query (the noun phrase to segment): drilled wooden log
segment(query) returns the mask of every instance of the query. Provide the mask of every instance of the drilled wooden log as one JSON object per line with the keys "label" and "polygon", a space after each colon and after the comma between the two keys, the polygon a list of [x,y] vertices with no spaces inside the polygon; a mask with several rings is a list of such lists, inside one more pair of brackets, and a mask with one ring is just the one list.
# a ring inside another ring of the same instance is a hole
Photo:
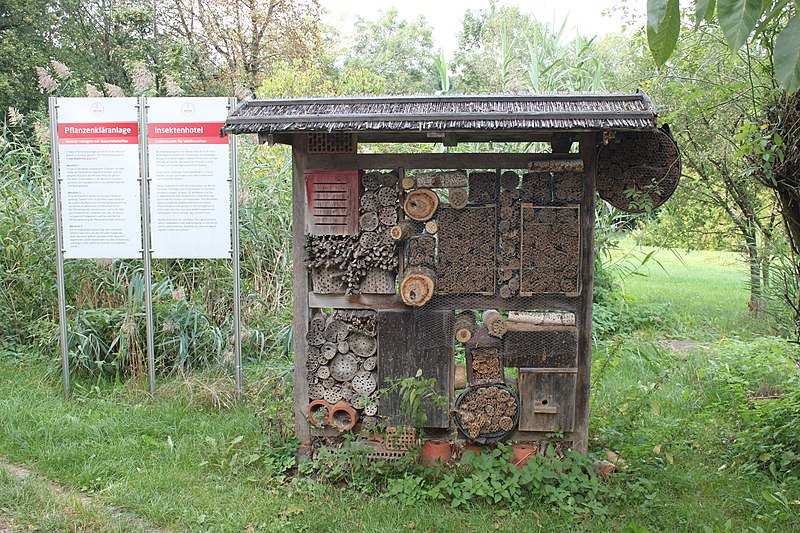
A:
{"label": "drilled wooden log", "polygon": [[435,273],[432,269],[424,267],[412,267],[407,269],[400,283],[399,290],[401,298],[405,304],[414,307],[422,306],[430,300],[434,293],[436,284],[436,277]]}
{"label": "drilled wooden log", "polygon": [[376,211],[379,207],[379,203],[376,195],[374,191],[365,191],[362,195],[360,201],[360,208],[362,212],[369,211]]}
{"label": "drilled wooden log", "polygon": [[489,334],[495,337],[501,337],[506,333],[508,329],[505,318],[496,310],[486,310],[483,314],[483,322]]}
{"label": "drilled wooden log", "polygon": [[464,187],[468,185],[468,180],[466,172],[462,171],[436,171],[432,172],[418,172],[415,177],[417,187],[438,188]]}
{"label": "drilled wooden log", "polygon": [[425,223],[425,224],[424,228],[426,233],[430,234],[431,235],[435,235],[438,231],[438,223],[434,220],[430,220]]}
{"label": "drilled wooden log", "polygon": [[415,223],[409,220],[403,220],[391,228],[390,227],[389,233],[392,239],[396,241],[405,241],[415,234],[417,226]]}
{"label": "drilled wooden log", "polygon": [[398,217],[397,209],[394,205],[382,207],[379,212],[379,219],[381,224],[389,227],[393,226],[397,223]]}
{"label": "drilled wooden log", "polygon": [[438,207],[439,201],[438,197],[435,192],[429,189],[417,189],[408,194],[404,203],[404,209],[407,215],[414,220],[423,221],[429,220],[433,215]]}
{"label": "drilled wooden log", "polygon": [[373,231],[378,228],[379,223],[379,219],[378,214],[374,211],[368,211],[361,215],[359,222],[359,226],[362,231]]}
{"label": "drilled wooden log", "polygon": [[397,204],[398,198],[397,193],[393,187],[382,187],[378,189],[376,195],[377,199],[380,205],[385,207],[388,206],[393,206]]}
{"label": "drilled wooden log", "polygon": [[510,311],[507,322],[509,330],[524,331],[526,326],[575,326],[575,313],[539,312],[526,312]]}
{"label": "drilled wooden log", "polygon": [[448,201],[450,206],[456,209],[461,209],[465,207],[468,203],[469,199],[469,195],[466,189],[462,188],[456,188],[450,190],[448,194]]}

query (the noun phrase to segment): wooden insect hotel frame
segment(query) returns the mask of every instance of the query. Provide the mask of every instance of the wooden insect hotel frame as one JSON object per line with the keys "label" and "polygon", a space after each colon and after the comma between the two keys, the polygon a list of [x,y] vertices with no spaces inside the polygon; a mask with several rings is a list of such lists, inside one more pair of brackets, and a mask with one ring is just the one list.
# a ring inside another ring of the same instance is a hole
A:
{"label": "wooden insect hotel frame", "polygon": [[[411,421],[403,419],[402,398],[386,392],[391,381],[422,373],[448,401],[425,406],[424,433],[486,443],[499,440],[534,441],[556,438],[572,449],[587,451],[592,335],[592,301],[594,266],[594,221],[596,193],[618,208],[635,212],[659,206],[674,192],[680,173],[679,151],[667,131],[656,128],[656,111],[644,93],[616,95],[419,96],[252,100],[242,103],[227,119],[224,133],[258,134],[260,142],[291,144],[293,165],[294,386],[297,435],[306,446],[314,436],[387,427],[396,434]],[[383,153],[374,143],[413,143],[424,148],[415,153]],[[480,151],[488,143],[507,143],[508,152]],[[375,457],[392,457],[389,445]]]}

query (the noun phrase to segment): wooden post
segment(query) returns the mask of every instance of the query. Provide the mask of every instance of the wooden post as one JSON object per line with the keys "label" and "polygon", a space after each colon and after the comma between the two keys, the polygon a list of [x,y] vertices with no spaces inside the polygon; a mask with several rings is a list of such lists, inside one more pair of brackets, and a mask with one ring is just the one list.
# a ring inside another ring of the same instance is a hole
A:
{"label": "wooden post", "polygon": [[592,314],[594,263],[594,228],[595,206],[596,164],[596,153],[599,140],[597,133],[586,133],[579,136],[580,154],[584,163],[584,186],[581,204],[581,263],[580,274],[581,292],[579,308],[576,317],[578,329],[578,355],[575,397],[575,420],[573,438],[573,448],[585,455],[588,451],[588,437],[592,335]]}
{"label": "wooden post", "polygon": [[294,351],[293,388],[295,403],[295,432],[301,444],[297,458],[310,457],[311,432],[309,423],[306,417],[306,410],[309,398],[306,361],[308,356],[306,342],[309,320],[308,296],[309,290],[309,277],[305,265],[305,251],[304,247],[306,220],[305,174],[307,158],[307,134],[294,135],[292,147],[293,179],[292,183],[293,279],[293,301]]}

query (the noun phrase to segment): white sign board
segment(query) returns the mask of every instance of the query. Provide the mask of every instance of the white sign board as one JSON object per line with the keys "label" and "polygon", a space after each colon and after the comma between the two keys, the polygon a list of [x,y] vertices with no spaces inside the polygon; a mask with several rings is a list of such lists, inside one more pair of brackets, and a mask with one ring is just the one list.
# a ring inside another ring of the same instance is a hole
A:
{"label": "white sign board", "polygon": [[64,258],[140,258],[142,253],[141,209],[139,177],[138,112],[136,98],[58,98],[57,103],[58,135],[58,167],[60,184]]}
{"label": "white sign board", "polygon": [[154,258],[231,258],[230,149],[227,137],[220,137],[220,130],[228,114],[228,98],[148,98],[148,135],[150,194],[151,243]]}

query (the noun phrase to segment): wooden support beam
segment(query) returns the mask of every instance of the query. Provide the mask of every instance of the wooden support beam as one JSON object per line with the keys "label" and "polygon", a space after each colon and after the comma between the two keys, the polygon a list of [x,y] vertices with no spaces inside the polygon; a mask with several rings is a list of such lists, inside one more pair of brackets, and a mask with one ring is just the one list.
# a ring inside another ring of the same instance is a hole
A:
{"label": "wooden support beam", "polygon": [[292,188],[293,277],[293,288],[295,297],[293,302],[294,350],[293,388],[295,403],[295,432],[301,444],[301,449],[297,455],[310,455],[311,428],[306,417],[306,409],[309,399],[306,361],[308,356],[306,342],[309,323],[309,310],[305,296],[309,290],[309,276],[305,266],[305,253],[306,201],[305,177],[307,150],[307,135],[297,135],[292,150],[293,171]]}
{"label": "wooden support beam", "polygon": [[581,214],[581,291],[580,305],[576,313],[576,319],[578,330],[578,372],[576,382],[575,401],[574,448],[584,454],[588,452],[588,437],[591,359],[592,351],[592,304],[594,269],[594,229],[597,147],[600,141],[596,133],[584,134],[579,137],[581,157],[584,163],[584,184],[583,197],[580,210]]}
{"label": "wooden support beam", "polygon": [[[477,168],[528,169],[530,164],[548,161],[553,166],[558,161],[580,160],[578,154],[565,154],[555,158],[550,154],[514,153],[418,153],[414,154],[308,154],[308,168],[317,169],[392,169],[396,168],[413,169],[450,169]],[[563,163],[568,166],[574,163]]]}

